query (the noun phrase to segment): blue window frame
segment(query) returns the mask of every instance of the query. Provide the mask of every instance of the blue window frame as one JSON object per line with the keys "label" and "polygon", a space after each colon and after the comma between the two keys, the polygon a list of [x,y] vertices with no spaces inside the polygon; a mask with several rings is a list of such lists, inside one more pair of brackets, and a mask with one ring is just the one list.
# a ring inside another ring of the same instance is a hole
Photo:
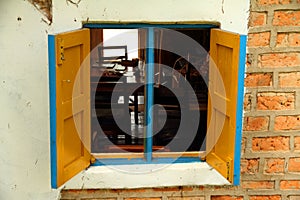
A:
{"label": "blue window frame", "polygon": [[[168,157],[166,158],[153,158],[152,142],[153,124],[152,117],[153,115],[152,110],[154,94],[154,59],[155,55],[154,46],[155,41],[154,34],[155,28],[186,29],[211,29],[219,27],[211,24],[142,24],[136,23],[120,24],[98,23],[91,23],[89,24],[84,24],[82,28],[87,28],[91,29],[95,28],[110,29],[133,29],[142,28],[147,30],[146,62],[148,66],[146,69],[145,90],[146,95],[145,108],[146,112],[145,116],[146,126],[147,124],[146,132],[145,149],[143,158],[133,158],[129,159],[125,158],[114,158],[98,159],[91,165],[96,166],[106,164],[112,165],[129,164],[140,164],[173,163],[202,162],[200,158],[185,156],[177,158]],[[241,36],[240,41],[238,78],[237,106],[236,119],[235,142],[234,155],[233,178],[232,183],[237,186],[240,182],[239,178],[240,168],[240,149],[241,137],[242,115],[243,89],[244,66],[245,60],[246,36]],[[49,37],[49,63],[50,71],[49,69],[50,83],[50,104],[55,104],[55,96],[51,95],[56,93],[54,85],[55,79],[55,70],[56,65],[55,50],[55,42],[53,37]],[[50,109],[51,143],[51,157],[52,179],[52,183],[57,181],[56,177],[55,162],[57,161],[56,152],[56,136],[55,129],[56,125],[55,121],[56,111],[55,109]]]}
{"label": "blue window frame", "polygon": [[[188,162],[186,161],[195,162],[201,162],[200,158],[191,157],[160,159],[153,159],[152,153],[153,153],[152,149],[153,143],[152,137],[153,131],[153,118],[152,120],[153,112],[152,107],[154,103],[154,66],[154,62],[155,53],[154,49],[155,39],[155,29],[170,29],[208,29],[217,28],[217,25],[209,24],[148,24],[132,23],[124,24],[94,23],[83,24],[83,28],[87,28],[94,29],[92,28],[103,29],[146,29],[146,63],[148,67],[146,68],[145,91],[145,123],[146,127],[145,142],[144,144],[145,148],[144,153],[144,157],[141,161],[141,163],[158,162]],[[126,164],[130,162],[135,163],[140,159],[130,159],[130,161],[124,158]],[[120,164],[122,159],[116,161],[116,163]],[[110,158],[108,163],[114,163]],[[102,162],[97,162],[93,165],[98,165]]]}

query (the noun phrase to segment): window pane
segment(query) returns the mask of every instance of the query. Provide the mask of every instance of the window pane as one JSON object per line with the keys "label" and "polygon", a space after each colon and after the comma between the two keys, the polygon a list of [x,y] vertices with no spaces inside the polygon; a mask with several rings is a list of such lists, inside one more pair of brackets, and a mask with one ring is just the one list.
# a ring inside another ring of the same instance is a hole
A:
{"label": "window pane", "polygon": [[154,114],[154,130],[153,145],[164,146],[168,151],[173,152],[194,151],[205,150],[205,142],[207,118],[207,100],[208,92],[207,88],[208,66],[208,60],[209,42],[210,38],[209,29],[156,29],[155,34],[155,63],[157,63],[155,67],[155,80],[156,84],[154,88],[154,103],[156,104]]}
{"label": "window pane", "polygon": [[[136,58],[138,58],[138,30],[136,29],[103,29],[103,38],[104,40],[102,45],[107,46],[127,45],[128,51],[128,59],[130,60]],[[125,52],[116,49],[104,52],[104,56],[123,55],[124,53]]]}
{"label": "window pane", "polygon": [[[210,29],[162,29],[154,28],[154,82],[153,131],[153,152],[180,152],[205,150],[205,142],[207,118],[207,86],[208,68],[207,57],[209,49]],[[95,93],[92,105],[93,122],[92,129],[92,151],[97,153],[132,152],[144,152],[145,116],[145,108],[144,103],[148,97],[144,92],[147,52],[147,29],[103,29],[102,36],[90,41],[97,41],[103,47],[115,47],[126,46],[127,51],[121,48],[99,49],[99,45],[92,44],[93,49],[92,53],[93,57],[91,70],[92,94]],[[102,64],[101,58],[113,60]],[[127,53],[125,60],[123,55]],[[124,59],[118,62],[119,58]],[[91,29],[96,31],[100,29]]]}
{"label": "window pane", "polygon": [[[137,29],[91,29],[92,35],[91,42],[98,43],[90,45],[93,47],[91,54],[93,55],[91,71],[91,94],[92,126],[92,153],[116,153],[143,152],[144,116],[144,69],[145,61],[139,58],[139,47],[142,41],[139,40],[139,33]],[[99,30],[102,30],[102,34],[99,34]]]}

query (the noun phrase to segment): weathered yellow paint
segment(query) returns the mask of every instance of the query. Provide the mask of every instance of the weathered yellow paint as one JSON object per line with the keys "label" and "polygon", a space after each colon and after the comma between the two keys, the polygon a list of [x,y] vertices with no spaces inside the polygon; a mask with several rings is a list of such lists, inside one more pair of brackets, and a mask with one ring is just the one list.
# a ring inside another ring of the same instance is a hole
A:
{"label": "weathered yellow paint", "polygon": [[235,141],[236,115],[237,91],[239,52],[240,37],[238,34],[226,32],[219,29],[212,29],[211,32],[210,55],[209,88],[208,115],[207,152],[206,161],[232,183],[233,180],[233,166]]}
{"label": "weathered yellow paint", "polygon": [[57,123],[56,137],[57,139],[57,186],[60,186],[79,172],[89,166],[91,158],[89,151],[90,149],[90,78],[89,62],[90,42],[89,29],[83,29],[81,30],[59,34],[55,36],[56,48],[56,93]]}

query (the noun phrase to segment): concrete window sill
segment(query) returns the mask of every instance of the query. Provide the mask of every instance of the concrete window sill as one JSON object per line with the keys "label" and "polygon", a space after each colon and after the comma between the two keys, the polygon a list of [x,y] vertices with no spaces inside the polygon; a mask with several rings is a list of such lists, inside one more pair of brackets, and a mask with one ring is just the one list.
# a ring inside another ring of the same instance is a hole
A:
{"label": "concrete window sill", "polygon": [[136,188],[159,187],[185,186],[208,185],[226,185],[230,184],[227,180],[205,162],[197,162],[193,163],[162,164],[125,165],[97,166],[91,167],[74,177],[63,186],[64,189],[115,189]]}

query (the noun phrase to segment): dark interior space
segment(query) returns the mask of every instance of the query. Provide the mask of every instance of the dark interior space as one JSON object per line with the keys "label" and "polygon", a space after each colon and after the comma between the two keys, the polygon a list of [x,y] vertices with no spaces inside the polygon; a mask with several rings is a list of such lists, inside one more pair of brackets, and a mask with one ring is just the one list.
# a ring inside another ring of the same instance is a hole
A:
{"label": "dark interior space", "polygon": [[[208,78],[208,65],[207,52],[209,52],[210,29],[175,29],[173,30],[181,33],[194,40],[206,50],[200,53],[199,51],[183,46],[176,52],[172,52],[165,49],[171,49],[175,46],[177,40],[165,30],[155,30],[155,48],[154,55],[155,67],[154,104],[160,105],[153,112],[153,128],[155,133],[153,137],[153,151],[164,152],[173,152],[182,151],[182,148],[177,148],[176,145],[168,145],[174,141],[184,140],[183,136],[177,134],[182,118],[182,109],[190,113],[197,112],[200,116],[200,121],[194,122],[190,118],[190,123],[196,123],[198,126],[196,135],[184,151],[194,151],[205,150],[205,141],[207,118],[207,103],[208,91],[206,83]],[[144,140],[145,110],[144,103],[145,99],[144,84],[146,52],[145,46],[146,42],[146,37],[145,32],[139,30],[138,41],[139,50],[137,58],[128,59],[126,55],[107,58],[101,57],[102,50],[92,51],[91,56],[91,94],[95,94],[91,97],[92,115],[92,152],[97,153],[109,153],[122,152],[120,149],[126,152],[143,152]],[[91,29],[91,48],[93,49],[103,42],[103,29],[97,29]],[[171,69],[175,69],[177,73],[168,73],[162,66],[167,66]],[[192,92],[197,96],[196,100],[189,97]],[[108,64],[103,64],[101,59],[108,59]],[[182,86],[187,83],[192,87],[188,89]],[[112,98],[112,91],[119,97],[120,98]],[[188,128],[184,132],[188,135],[190,130]],[[122,122],[121,126],[115,121]],[[130,76],[134,77],[128,82]],[[114,115],[113,117],[112,106],[114,110]],[[126,90],[131,91],[129,95]],[[178,91],[174,94],[173,90]],[[119,85],[117,89],[114,86]]]}

